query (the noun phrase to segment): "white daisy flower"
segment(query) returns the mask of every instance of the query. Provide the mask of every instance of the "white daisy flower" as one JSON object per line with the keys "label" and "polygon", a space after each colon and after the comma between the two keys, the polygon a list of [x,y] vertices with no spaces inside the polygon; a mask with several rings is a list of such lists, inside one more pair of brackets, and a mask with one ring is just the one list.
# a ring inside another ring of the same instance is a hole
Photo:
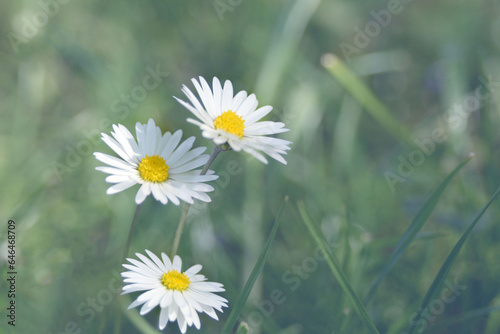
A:
{"label": "white daisy flower", "polygon": [[137,142],[127,128],[121,124],[113,125],[113,138],[106,134],[102,133],[102,140],[122,158],[122,159],[95,151],[94,156],[100,161],[108,165],[104,167],[96,167],[97,170],[110,174],[106,179],[108,183],[116,183],[107,189],[107,194],[115,194],[133,186],[137,184],[141,184],[135,198],[135,203],[140,204],[152,193],[155,199],[166,205],[170,201],[176,205],[182,200],[193,205],[193,198],[206,202],[211,202],[210,197],[205,193],[215,190],[212,186],[202,183],[219,178],[210,171],[205,175],[200,175],[202,169],[194,169],[203,165],[208,161],[209,155],[203,153],[207,147],[200,147],[191,150],[195,137],[190,137],[179,145],[182,135],[182,129],[174,133],[166,132],[163,136],[159,127],[155,125],[154,120],[150,119],[147,124],[136,123]]}
{"label": "white daisy flower", "polygon": [[196,116],[198,120],[189,118],[187,121],[199,126],[204,137],[213,140],[216,145],[228,144],[235,151],[246,151],[267,165],[267,160],[262,153],[266,154],[280,162],[286,165],[286,160],[282,157],[289,148],[291,142],[284,140],[266,136],[288,131],[284,123],[268,121],[257,122],[272,110],[272,106],[264,106],[256,110],[258,102],[254,94],[247,96],[247,91],[240,91],[234,97],[232,83],[226,79],[223,89],[217,77],[213,77],[213,92],[203,77],[199,76],[199,81],[193,78],[192,81],[203,104],[203,106],[187,86],[183,85],[182,91],[192,104],[189,104],[175,97],[179,102]]}
{"label": "white daisy flower", "polygon": [[213,293],[225,291],[222,284],[213,282],[206,282],[205,276],[197,273],[202,269],[202,265],[194,265],[183,273],[181,269],[182,262],[180,257],[175,255],[172,262],[165,253],[161,253],[162,261],[150,251],[146,250],[151,260],[142,254],[136,253],[136,255],[141,261],[133,259],[126,259],[132,264],[122,264],[128,271],[121,273],[124,280],[123,294],[139,291],[145,291],[130,305],[129,309],[141,305],[140,314],[145,315],[157,306],[160,306],[159,329],[163,330],[169,321],[173,322],[177,320],[180,331],[185,334],[188,326],[194,325],[199,330],[201,325],[198,313],[205,313],[214,319],[219,320],[215,311],[223,312],[221,307],[227,307],[227,300]]}

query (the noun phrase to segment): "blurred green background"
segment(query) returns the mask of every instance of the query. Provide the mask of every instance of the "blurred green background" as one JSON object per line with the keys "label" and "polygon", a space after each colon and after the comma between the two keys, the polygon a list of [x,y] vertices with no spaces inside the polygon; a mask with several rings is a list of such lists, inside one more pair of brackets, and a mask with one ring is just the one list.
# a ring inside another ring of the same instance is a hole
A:
{"label": "blurred green background", "polygon": [[[1,248],[2,277],[0,333],[150,333],[135,326],[130,318],[139,311],[121,312],[117,290],[120,286],[121,256],[134,210],[135,189],[107,197],[105,175],[93,169],[98,165],[91,152],[112,152],[99,138],[101,132],[109,133],[114,122],[130,128],[153,117],[164,132],[182,128],[185,136],[197,135],[195,145],[213,147],[200,135],[197,127],[184,122],[191,115],[171,97],[182,97],[181,86],[199,75],[231,80],[236,90],[255,92],[260,104],[275,106],[269,120],[284,121],[291,131],[279,137],[294,141],[285,166],[273,161],[266,166],[242,153],[224,152],[211,168],[220,174],[212,204],[194,206],[179,249],[186,268],[200,262],[207,279],[224,283],[229,306],[218,323],[203,315],[201,333],[218,333],[257,258],[284,195],[291,198],[266,265],[240,318],[251,325],[253,333],[367,333],[329,270],[296,211],[296,202],[303,199],[340,261],[357,294],[362,298],[385,266],[394,247],[431,191],[471,151],[476,155],[450,184],[420,235],[387,276],[366,308],[381,333],[405,333],[429,286],[453,245],[500,184],[500,2],[492,0],[385,1],[307,0],[239,0],[133,1],[25,0],[0,3],[0,102]],[[452,268],[448,282],[465,286],[451,303],[438,303],[425,322],[425,333],[500,333],[499,203],[495,201],[479,223]],[[148,197],[141,212],[131,251],[169,252],[182,207],[165,206]],[[394,135],[362,106],[365,97],[356,98],[323,66],[335,61],[335,54],[387,108],[411,144]],[[6,325],[7,219],[16,220],[17,264],[17,327]],[[155,88],[143,89],[145,77],[152,71],[164,72]],[[144,317],[153,329],[158,327],[158,309]],[[168,325],[167,332],[178,333],[177,325]],[[281,290],[281,298],[275,299],[274,290]]]}

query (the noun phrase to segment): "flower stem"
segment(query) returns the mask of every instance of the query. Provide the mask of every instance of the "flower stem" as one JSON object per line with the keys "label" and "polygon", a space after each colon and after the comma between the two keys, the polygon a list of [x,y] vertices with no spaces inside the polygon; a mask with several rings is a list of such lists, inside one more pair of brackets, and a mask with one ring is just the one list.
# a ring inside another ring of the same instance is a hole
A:
{"label": "flower stem", "polygon": [[128,254],[135,228],[139,214],[141,208],[143,203],[137,205],[133,218],[130,228],[128,236],[124,250],[122,258],[122,263],[124,263],[126,258]]}
{"label": "flower stem", "polygon": [[[180,241],[180,240],[186,220],[188,212],[191,206],[191,204],[186,203],[182,212],[176,232],[172,249],[171,254],[171,259],[176,255]],[[223,149],[216,145],[213,150],[208,160],[201,171],[200,175],[205,175],[213,162],[216,158],[223,150]]]}

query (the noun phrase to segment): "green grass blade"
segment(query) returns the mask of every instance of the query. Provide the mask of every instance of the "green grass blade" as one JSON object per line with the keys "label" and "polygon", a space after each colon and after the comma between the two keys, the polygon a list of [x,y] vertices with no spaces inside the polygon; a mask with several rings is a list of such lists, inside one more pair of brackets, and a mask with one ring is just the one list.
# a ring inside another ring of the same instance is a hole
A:
{"label": "green grass blade", "polygon": [[377,329],[366,311],[366,310],[361,301],[353,290],[341,268],[339,262],[331,252],[322,234],[309,215],[306,209],[305,204],[301,202],[298,206],[302,219],[312,236],[324,254],[327,262],[332,272],[338,281],[341,287],[347,295],[349,299],[353,304],[354,308],[361,320],[370,331],[370,333],[375,334],[379,333]]}
{"label": "green grass blade", "polygon": [[284,74],[287,70],[287,66],[292,62],[296,54],[305,31],[313,15],[320,4],[322,0],[296,0],[290,9],[285,19],[278,23],[273,34],[272,42],[265,56],[262,67],[258,76],[255,93],[259,97],[259,101],[272,101],[281,83]]}
{"label": "green grass blade", "polygon": [[[463,234],[459,240],[455,245],[443,264],[430,287],[425,296],[422,302],[416,317],[413,323],[417,324],[421,318],[424,312],[423,312],[428,306],[431,300],[444,281],[459,253],[462,247],[470,233],[477,223],[500,192],[500,186],[495,192],[488,203],[485,206]],[[417,326],[411,326],[409,334],[412,334],[415,330]]]}
{"label": "green grass blade", "polygon": [[275,237],[281,218],[283,212],[288,202],[288,196],[286,196],[281,206],[264,248],[258,259],[256,264],[253,269],[228,318],[221,331],[221,334],[229,334],[236,323],[240,314],[257,279],[263,268],[270,250],[270,247]]}
{"label": "green grass blade", "polygon": [[416,237],[419,232],[427,221],[437,204],[444,191],[456,174],[472,159],[473,155],[471,154],[463,161],[447,176],[430,196],[416,215],[391,255],[389,262],[370,289],[364,300],[365,304],[369,302],[378,286],[389,271],[399,259],[403,253]]}
{"label": "green grass blade", "polygon": [[395,118],[392,115],[388,109],[372,92],[363,81],[358,78],[338,57],[330,54],[325,56],[322,61],[323,66],[327,69],[332,76],[336,78],[339,82],[365,109],[374,118],[390,133],[399,140],[403,141],[409,146],[414,147],[415,145],[410,135],[411,132]]}

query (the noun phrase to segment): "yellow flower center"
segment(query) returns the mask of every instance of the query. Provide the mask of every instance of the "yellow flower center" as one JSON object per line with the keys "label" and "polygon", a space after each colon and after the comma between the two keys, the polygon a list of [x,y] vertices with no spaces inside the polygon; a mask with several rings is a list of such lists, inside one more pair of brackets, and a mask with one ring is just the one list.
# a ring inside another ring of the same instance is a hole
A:
{"label": "yellow flower center", "polygon": [[173,270],[169,270],[168,273],[164,273],[161,279],[161,281],[162,285],[166,287],[167,289],[172,290],[182,291],[187,290],[190,284],[190,280],[189,279],[185,274],[186,273],[180,273],[176,270],[175,269]]}
{"label": "yellow flower center", "polygon": [[223,130],[228,133],[238,136],[240,138],[242,138],[244,134],[244,121],[241,116],[237,115],[234,111],[230,110],[226,111],[215,119],[214,124],[215,128]]}
{"label": "yellow flower center", "polygon": [[163,182],[167,179],[169,175],[168,173],[169,167],[163,158],[156,155],[150,156],[146,155],[146,157],[142,159],[138,166],[138,170],[142,179],[149,182],[159,183]]}

